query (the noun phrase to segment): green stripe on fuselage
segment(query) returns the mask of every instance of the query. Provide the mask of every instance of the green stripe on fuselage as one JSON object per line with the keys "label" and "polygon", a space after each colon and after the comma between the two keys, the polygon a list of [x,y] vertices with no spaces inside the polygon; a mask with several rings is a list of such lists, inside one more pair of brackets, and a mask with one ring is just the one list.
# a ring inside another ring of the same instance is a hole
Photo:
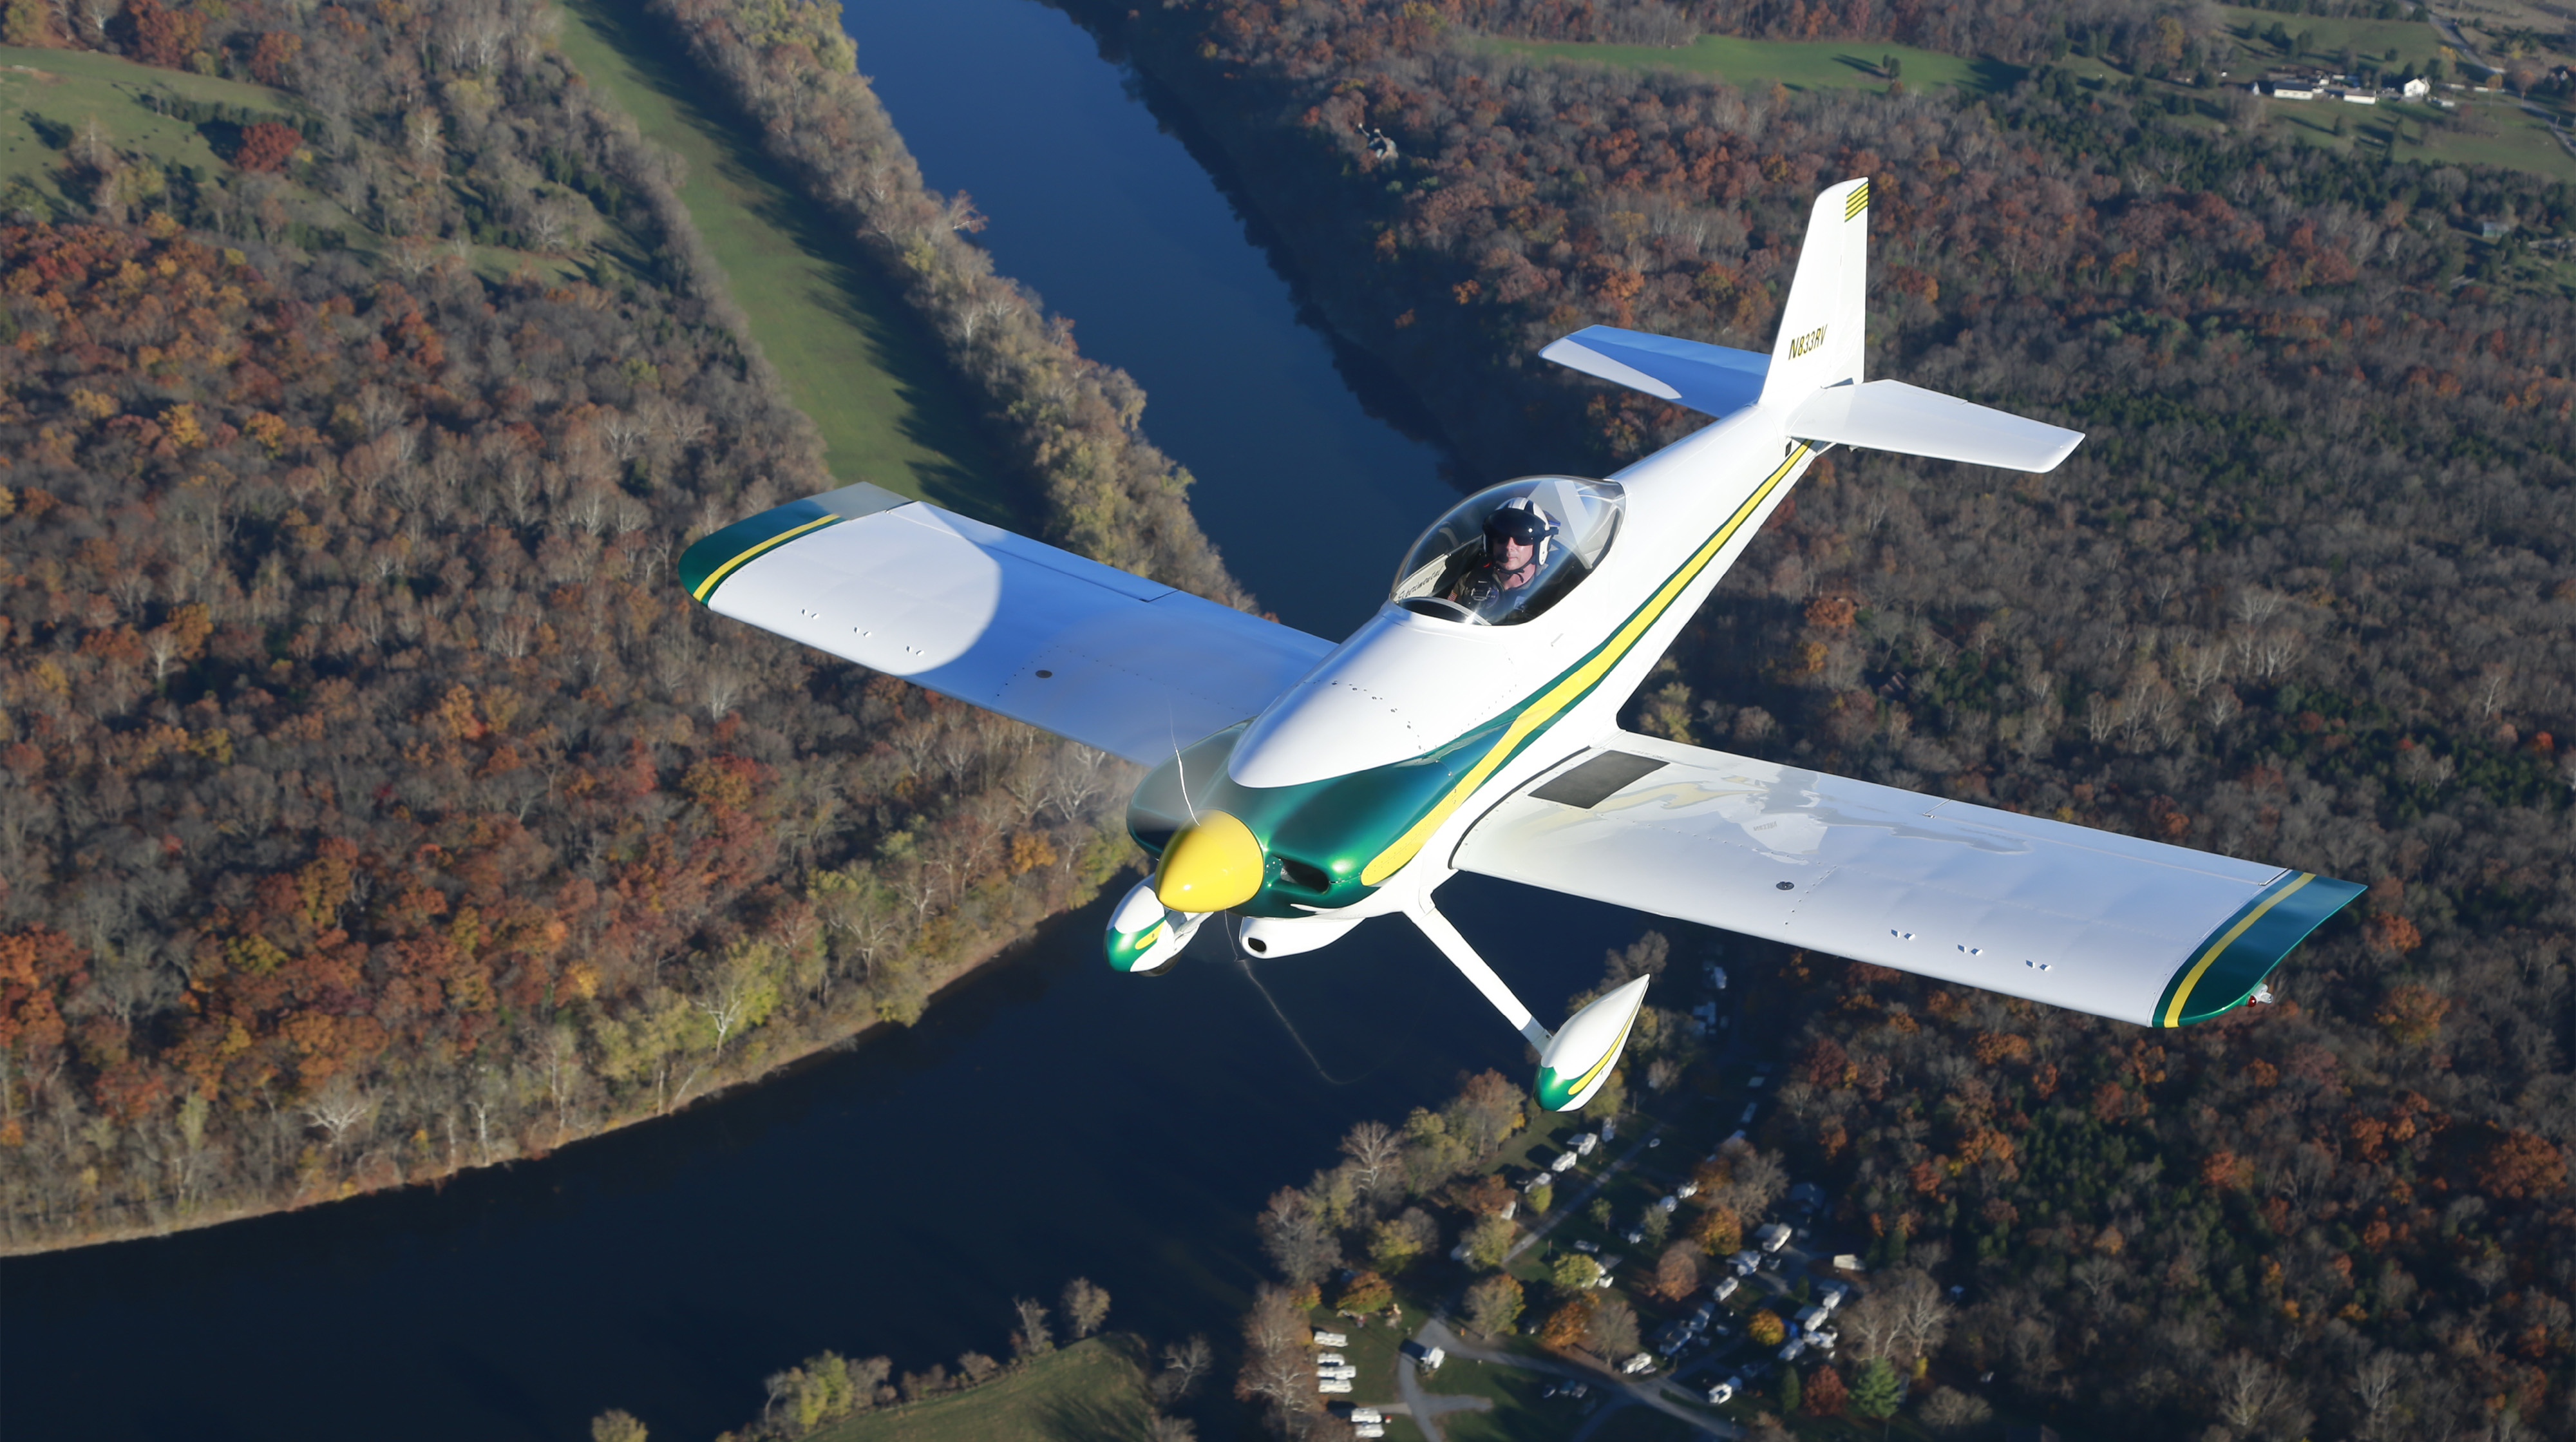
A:
{"label": "green stripe on fuselage", "polygon": [[[1468,800],[1485,779],[1537,743],[1558,718],[1588,697],[1797,467],[1810,451],[1800,444],[1732,511],[1726,521],[1597,646],[1517,703],[1432,751],[1404,761],[1295,786],[1257,789],[1234,782],[1226,764],[1246,727],[1239,725],[1200,741],[1148,777],[1137,796],[1175,794],[1171,773],[1184,768],[1189,779],[1186,804],[1157,810],[1145,822],[1131,809],[1130,834],[1147,850],[1159,856],[1171,825],[1186,824],[1187,812],[1223,811],[1242,821],[1262,844],[1268,862],[1262,891],[1236,910],[1253,916],[1290,917],[1352,905],[1377,889],[1360,878],[1367,864],[1435,814],[1444,818]],[[1313,867],[1329,880],[1322,890],[1297,885],[1288,875],[1287,859]],[[1524,729],[1520,724],[1531,710],[1545,704],[1550,714]],[[1566,692],[1567,681],[1589,670],[1597,673],[1587,684]]]}

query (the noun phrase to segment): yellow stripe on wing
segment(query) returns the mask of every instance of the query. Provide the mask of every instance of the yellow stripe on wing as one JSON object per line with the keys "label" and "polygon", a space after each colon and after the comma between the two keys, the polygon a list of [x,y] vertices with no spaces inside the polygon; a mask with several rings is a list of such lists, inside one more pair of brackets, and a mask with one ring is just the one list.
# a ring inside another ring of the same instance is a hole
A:
{"label": "yellow stripe on wing", "polygon": [[703,602],[730,573],[759,556],[801,535],[837,521],[840,517],[836,514],[828,514],[820,518],[756,543],[709,573],[692,594],[694,599]]}
{"label": "yellow stripe on wing", "polygon": [[1735,534],[1783,479],[1810,452],[1802,442],[1748,497],[1729,519],[1597,653],[1521,711],[1496,743],[1433,809],[1362,869],[1362,883],[1375,886],[1410,861],[1444,821],[1516,752],[1521,743],[1586,693],[1614,667]]}
{"label": "yellow stripe on wing", "polygon": [[2215,959],[2277,904],[2316,878],[2314,873],[2303,873],[2298,879],[2265,899],[2214,941],[2204,952],[2177,988],[2168,1007],[2163,1026],[2177,1028],[2188,996]]}
{"label": "yellow stripe on wing", "polygon": [[1866,209],[1869,201],[1870,187],[1868,182],[1864,179],[1846,199],[1846,221],[1856,218]]}

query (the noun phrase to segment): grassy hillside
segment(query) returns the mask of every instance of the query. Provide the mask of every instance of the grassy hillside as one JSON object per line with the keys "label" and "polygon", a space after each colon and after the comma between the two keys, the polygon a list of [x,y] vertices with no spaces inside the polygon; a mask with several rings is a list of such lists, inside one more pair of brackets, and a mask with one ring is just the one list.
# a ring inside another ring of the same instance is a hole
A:
{"label": "grassy hillside", "polygon": [[289,98],[260,86],[145,66],[93,52],[0,47],[0,186],[17,206],[28,202],[19,182],[32,187],[48,204],[68,204],[59,175],[62,159],[80,130],[95,120],[106,142],[117,149],[147,153],[169,166],[190,166],[207,175],[221,171],[226,164],[197,125],[162,114],[154,102],[170,97],[244,109],[287,119],[299,109]]}
{"label": "grassy hillside", "polygon": [[726,278],[755,338],[825,442],[827,463],[838,480],[869,482],[997,523],[1011,523],[1018,509],[956,388],[896,294],[816,205],[790,187],[732,114],[709,108],[706,83],[647,21],[594,0],[567,4],[559,42],[586,79],[636,120],[647,138],[686,163],[679,196]]}
{"label": "grassy hillside", "polygon": [[1132,1339],[1099,1337],[1062,1349],[1035,1364],[960,1393],[896,1409],[864,1414],[812,1434],[808,1442],[1095,1442],[1123,1442],[1144,1436],[1150,1417]]}

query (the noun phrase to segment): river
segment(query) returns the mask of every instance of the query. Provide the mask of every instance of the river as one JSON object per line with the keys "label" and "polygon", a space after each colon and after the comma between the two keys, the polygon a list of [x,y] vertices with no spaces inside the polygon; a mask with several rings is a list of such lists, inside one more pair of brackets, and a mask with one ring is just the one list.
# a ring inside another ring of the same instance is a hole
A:
{"label": "river", "polygon": [[[1207,940],[1167,979],[1118,977],[1099,958],[1104,901],[939,999],[914,1030],[880,1035],[689,1111],[495,1173],[192,1233],[0,1263],[0,1425],[14,1439],[581,1439],[604,1408],[635,1411],[663,1441],[707,1438],[758,1413],[764,1376],[826,1347],[918,1369],[973,1348],[1003,1354],[1013,1295],[1051,1296],[1068,1276],[1086,1274],[1113,1293],[1112,1322],[1162,1338],[1229,1331],[1260,1268],[1250,1220],[1270,1191],[1328,1163],[1349,1125],[1443,1099],[1461,1068],[1525,1073],[1522,1046],[1474,992],[1398,921],[1376,921],[1332,949],[1246,971]],[[1372,610],[1405,543],[1457,494],[1434,446],[1379,417],[1404,415],[1402,395],[1307,324],[1262,235],[1142,88],[1063,15],[1029,0],[851,0],[846,24],[932,185],[975,195],[997,263],[1075,319],[1086,351],[1132,371],[1150,393],[1146,430],[1199,477],[1193,504],[1239,574],[1288,622],[1336,638]],[[1642,929],[1634,915],[1465,877],[1442,894],[1454,916],[1544,1013],[1596,974],[1601,953]]]}

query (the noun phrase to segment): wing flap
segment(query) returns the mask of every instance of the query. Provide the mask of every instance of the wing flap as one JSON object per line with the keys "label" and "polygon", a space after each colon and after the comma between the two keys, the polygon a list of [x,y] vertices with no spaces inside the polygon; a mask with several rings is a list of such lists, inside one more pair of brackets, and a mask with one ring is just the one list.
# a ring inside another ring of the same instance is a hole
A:
{"label": "wing flap", "polygon": [[[2361,890],[2350,883],[1625,733],[1501,802],[1465,834],[1452,860],[1457,867],[2140,1024],[2178,1026],[2239,1005],[2304,935]],[[1610,755],[1629,757],[1635,777],[1584,806],[1546,798],[1550,792],[1579,801],[1598,789],[1557,785]]]}
{"label": "wing flap", "polygon": [[784,506],[703,539],[682,558],[683,579],[710,610],[1141,763],[1159,762],[1178,746],[1257,714],[1331,650],[1329,642],[929,505],[860,485]]}

